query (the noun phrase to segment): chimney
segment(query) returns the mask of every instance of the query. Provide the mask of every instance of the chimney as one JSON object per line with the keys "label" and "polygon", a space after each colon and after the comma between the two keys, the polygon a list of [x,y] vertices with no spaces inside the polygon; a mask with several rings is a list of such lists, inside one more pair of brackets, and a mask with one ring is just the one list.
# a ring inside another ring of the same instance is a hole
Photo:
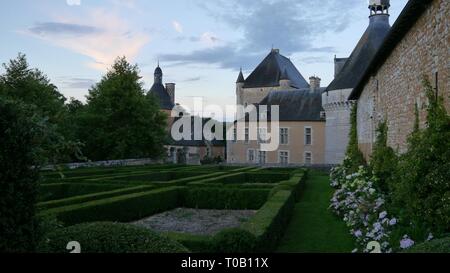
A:
{"label": "chimney", "polygon": [[309,78],[310,80],[310,84],[311,92],[313,92],[320,88],[321,86],[321,79],[319,77],[313,76]]}
{"label": "chimney", "polygon": [[171,99],[171,101],[174,105],[175,103],[175,83],[166,83],[166,90],[169,95]]}

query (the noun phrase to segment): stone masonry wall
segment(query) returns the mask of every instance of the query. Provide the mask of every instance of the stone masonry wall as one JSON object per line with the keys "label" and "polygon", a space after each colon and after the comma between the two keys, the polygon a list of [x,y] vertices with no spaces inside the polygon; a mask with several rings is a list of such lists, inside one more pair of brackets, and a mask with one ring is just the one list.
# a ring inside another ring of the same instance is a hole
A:
{"label": "stone masonry wall", "polygon": [[427,100],[421,83],[424,75],[428,77],[434,87],[437,73],[439,95],[444,97],[446,107],[450,112],[450,39],[449,35],[450,2],[446,0],[435,0],[394,50],[378,71],[367,83],[358,102],[358,136],[361,149],[368,159],[371,155],[373,143],[376,137],[376,128],[380,121],[387,120],[389,129],[388,134],[388,144],[399,152],[404,153],[407,148],[407,138],[413,130],[414,119],[415,103],[419,105],[421,126],[425,126]]}

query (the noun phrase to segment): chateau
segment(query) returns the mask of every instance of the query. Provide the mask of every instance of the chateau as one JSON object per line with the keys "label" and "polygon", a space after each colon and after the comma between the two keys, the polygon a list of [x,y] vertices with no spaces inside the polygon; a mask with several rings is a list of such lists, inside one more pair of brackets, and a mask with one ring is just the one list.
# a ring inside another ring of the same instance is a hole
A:
{"label": "chateau", "polygon": [[320,78],[311,76],[309,85],[290,60],[280,54],[279,50],[274,49],[250,75],[245,79],[241,70],[236,85],[237,105],[280,105],[280,149],[275,152],[267,152],[260,150],[260,141],[227,141],[228,163],[271,165],[334,165],[342,163],[349,141],[351,108],[357,107],[357,126],[359,146],[368,160],[370,158],[379,122],[386,120],[389,128],[388,143],[399,152],[406,152],[406,139],[413,129],[415,105],[419,105],[421,125],[425,127],[426,109],[426,97],[423,90],[422,81],[423,76],[427,76],[433,83],[436,93],[444,97],[447,108],[450,109],[450,91],[449,21],[449,2],[444,0],[410,0],[392,28],[389,21],[390,0],[369,0],[369,26],[348,58],[335,58],[335,77],[328,87],[320,88]]}
{"label": "chateau", "polygon": [[[277,150],[269,151],[262,148],[266,142],[261,140],[261,135],[268,135],[271,121],[269,117],[267,128],[259,128],[259,122],[246,121],[242,139],[236,138],[227,140],[226,145],[220,141],[209,143],[205,141],[170,141],[167,146],[169,159],[173,162],[196,162],[205,157],[225,157],[228,164],[270,165],[336,165],[342,163],[349,142],[350,122],[350,113],[353,107],[357,107],[357,126],[359,146],[366,158],[370,158],[376,137],[376,130],[380,122],[386,120],[389,128],[388,137],[388,144],[400,153],[406,151],[406,140],[413,127],[415,106],[419,107],[421,126],[425,126],[426,110],[427,103],[422,84],[422,76],[427,76],[432,82],[436,92],[444,97],[446,106],[450,110],[450,91],[449,21],[449,3],[445,0],[410,0],[391,29],[389,19],[390,0],[369,0],[369,23],[366,30],[348,58],[334,58],[335,78],[327,87],[321,87],[321,78],[313,76],[306,80],[289,58],[282,55],[278,49],[273,49],[246,78],[241,68],[236,83],[236,106],[266,105],[269,109],[273,106],[279,106],[279,130],[278,135],[280,144]],[[161,110],[170,114],[171,109],[175,106],[175,84],[169,83],[164,87],[162,83],[162,71],[159,65],[155,72],[155,82],[149,93],[154,95],[159,99]],[[250,139],[250,127],[258,127],[258,140]]]}

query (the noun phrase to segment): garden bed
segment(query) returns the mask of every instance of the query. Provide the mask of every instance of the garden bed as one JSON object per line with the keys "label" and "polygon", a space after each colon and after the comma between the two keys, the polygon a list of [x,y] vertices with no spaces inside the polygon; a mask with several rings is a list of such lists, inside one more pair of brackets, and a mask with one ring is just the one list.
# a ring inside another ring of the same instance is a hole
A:
{"label": "garden bed", "polygon": [[239,227],[255,215],[257,211],[253,210],[207,210],[199,209],[177,208],[177,209],[152,216],[132,223],[135,225],[151,229],[160,232],[172,232],[187,233],[197,235],[214,235],[222,230],[229,228],[235,228]]}

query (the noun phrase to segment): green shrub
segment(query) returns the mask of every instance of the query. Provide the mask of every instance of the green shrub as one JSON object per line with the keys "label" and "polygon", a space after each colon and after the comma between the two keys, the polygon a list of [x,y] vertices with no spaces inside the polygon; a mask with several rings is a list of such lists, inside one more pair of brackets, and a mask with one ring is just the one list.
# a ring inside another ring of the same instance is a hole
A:
{"label": "green shrub", "polygon": [[409,249],[404,251],[406,253],[450,253],[450,237],[445,238],[433,240],[432,241],[419,244]]}
{"label": "green shrub", "polygon": [[351,128],[349,136],[349,142],[346,153],[346,159],[343,164],[346,165],[347,169],[350,170],[350,173],[355,173],[359,170],[359,166],[366,165],[366,163],[363,155],[359,149],[358,143],[357,124],[357,106],[356,104],[352,107],[351,116]]}
{"label": "green shrub", "polygon": [[377,130],[377,137],[376,141],[369,165],[372,172],[377,178],[376,185],[380,191],[386,194],[389,192],[389,182],[392,178],[395,173],[397,166],[398,159],[393,149],[387,145],[388,126],[386,121],[383,121],[379,126]]}
{"label": "green shrub", "polygon": [[247,222],[243,224],[242,228],[252,233],[256,238],[255,250],[258,252],[270,252],[274,250],[282,237],[292,215],[295,204],[295,200],[293,192],[291,191],[282,190],[275,193],[257,213],[254,217]]}
{"label": "green shrub", "polygon": [[254,252],[256,244],[256,237],[251,233],[249,231],[237,228],[227,229],[220,232],[213,237],[211,245],[211,252],[216,253],[234,254],[245,253],[250,253]]}
{"label": "green shrub", "polygon": [[47,210],[42,212],[42,215],[55,215],[55,217],[66,225],[72,225],[87,222],[101,221],[122,222],[128,222],[142,219],[151,215],[168,210],[173,209],[179,206],[179,196],[184,188],[180,187],[172,187],[167,188],[115,197],[85,203]]}
{"label": "green shrub", "polygon": [[424,223],[434,235],[450,231],[450,185],[449,181],[450,173],[450,116],[445,109],[442,97],[437,98],[435,93],[428,80],[424,79],[424,84],[429,103],[427,111],[427,125],[425,129],[421,130],[417,130],[412,134],[408,141],[409,146],[407,152],[401,156],[392,188],[392,199],[398,215],[406,222]]}
{"label": "green shrub", "polygon": [[3,96],[0,82],[0,204],[0,252],[24,252],[33,250],[35,243],[35,231],[37,223],[35,217],[35,204],[37,200],[39,176],[37,170],[31,167],[41,163],[39,158],[36,157],[40,152],[38,143],[45,133],[45,122],[38,120],[34,114],[32,109],[20,103],[4,99]]}
{"label": "green shrub", "polygon": [[292,174],[288,173],[255,173],[249,172],[245,174],[245,182],[250,183],[277,183],[281,181],[290,179]]}
{"label": "green shrub", "polygon": [[76,184],[63,183],[61,184],[53,184],[41,185],[39,189],[39,201],[43,202],[48,201],[68,198],[70,197],[89,194],[107,191],[109,191],[125,187],[120,185],[102,184],[93,184],[95,183],[88,184],[84,184],[80,183]]}
{"label": "green shrub", "polygon": [[186,190],[183,197],[183,205],[188,208],[211,209],[258,209],[267,201],[267,197],[270,191],[266,189],[243,189],[225,188],[195,187],[187,189]]}
{"label": "green shrub", "polygon": [[141,192],[147,191],[153,188],[153,186],[137,186],[139,187],[134,187],[104,192],[97,193],[78,196],[68,198],[64,199],[38,203],[38,209],[42,210],[71,205],[83,203],[91,201],[103,199],[123,195]]}
{"label": "green shrub", "polygon": [[269,195],[271,197],[276,193],[283,190],[292,191],[294,195],[296,201],[298,201],[305,187],[305,184],[307,175],[304,173],[295,173],[292,178],[286,181],[280,182],[277,186],[273,188]]}
{"label": "green shrub", "polygon": [[147,229],[125,224],[109,223],[90,223],[77,225],[57,230],[47,235],[45,239],[39,246],[39,252],[48,253],[69,253],[66,249],[68,242],[75,241],[80,243],[82,253],[188,253],[187,249],[178,243],[160,235]]}
{"label": "green shrub", "polygon": [[169,232],[163,234],[167,236],[171,239],[176,241],[180,243],[184,246],[189,249],[190,252],[199,253],[208,253],[212,252],[212,237],[208,236],[201,235],[197,235],[182,233]]}

